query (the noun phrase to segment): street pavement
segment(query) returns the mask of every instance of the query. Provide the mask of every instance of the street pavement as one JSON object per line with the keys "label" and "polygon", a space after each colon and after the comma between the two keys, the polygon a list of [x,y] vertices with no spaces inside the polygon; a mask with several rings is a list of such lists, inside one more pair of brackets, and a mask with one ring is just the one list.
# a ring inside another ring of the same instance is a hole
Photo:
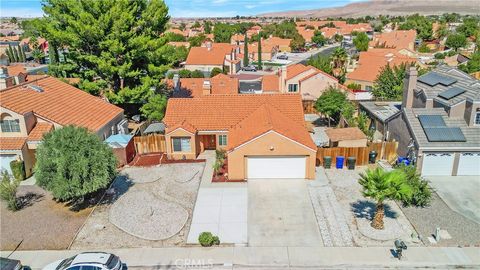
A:
{"label": "street pavement", "polygon": [[[339,269],[408,269],[417,268],[440,269],[480,269],[480,248],[472,247],[463,248],[451,247],[412,247],[404,251],[404,258],[400,261],[394,257],[394,253],[391,249],[383,247],[337,247],[333,248],[323,247],[238,247],[214,247],[210,248],[198,247],[156,248],[138,248],[103,250],[118,255],[128,268],[137,269],[160,269],[164,268],[173,269],[224,269],[259,268],[266,269],[299,268],[326,269],[330,268]],[[28,266],[33,270],[41,268],[53,261],[69,257],[81,252],[72,250],[63,250],[51,251],[16,251],[8,258],[21,260],[23,265]],[[0,251],[2,257],[8,256],[10,252]]]}

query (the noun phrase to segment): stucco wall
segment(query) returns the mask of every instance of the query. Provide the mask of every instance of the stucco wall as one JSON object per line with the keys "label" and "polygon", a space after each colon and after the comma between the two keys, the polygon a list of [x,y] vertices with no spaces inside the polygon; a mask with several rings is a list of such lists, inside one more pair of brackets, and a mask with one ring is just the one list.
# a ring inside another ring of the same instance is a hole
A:
{"label": "stucco wall", "polygon": [[480,103],[476,102],[477,103],[470,102],[472,101],[467,101],[466,104],[464,115],[465,116],[463,116],[468,126],[474,126],[475,124],[475,119],[476,113],[480,111]]}
{"label": "stucco wall", "polygon": [[306,80],[301,82],[300,87],[300,92],[302,96],[302,99],[317,100],[325,90],[327,90],[329,86],[337,86],[336,80],[321,74],[318,74]]}
{"label": "stucco wall", "polygon": [[405,121],[403,118],[403,114],[399,114],[398,116],[389,121],[388,126],[389,134],[389,138],[390,140],[394,140],[399,142],[397,153],[401,156],[405,156],[406,155],[408,151],[407,147],[412,137]]}
{"label": "stucco wall", "polygon": [[2,132],[0,128],[0,137],[27,137],[28,135],[27,124],[30,125],[29,121],[27,116],[27,120],[24,115],[19,114],[8,109],[3,107],[0,107],[0,119],[4,120],[19,120],[19,122],[20,132]]}
{"label": "stucco wall", "polygon": [[[184,156],[187,159],[195,159],[197,155],[197,151],[198,147],[197,143],[195,139],[195,135],[186,131],[182,129],[177,129],[165,135],[166,143],[167,154],[168,158],[173,159],[183,159]],[[189,152],[173,152],[173,142],[172,137],[189,137],[190,139],[190,145],[191,151]]]}
{"label": "stucco wall", "polygon": [[229,179],[234,180],[241,180],[246,178],[247,164],[246,156],[307,156],[307,162],[305,170],[306,172],[306,178],[311,179],[315,179],[315,165],[316,151],[309,149],[274,132],[270,132],[263,135],[238,148],[233,151],[228,153],[227,157],[228,161],[228,171]]}
{"label": "stucco wall", "polygon": [[347,77],[345,84],[343,85],[347,85],[352,83],[359,84],[361,86],[361,90],[367,90],[366,87],[369,86],[373,88],[374,83],[372,82],[359,80],[349,79]]}
{"label": "stucco wall", "polygon": [[198,70],[205,72],[211,72],[213,68],[219,68],[223,70],[223,64],[219,64],[221,65],[185,65],[185,67],[184,68],[191,71]]}
{"label": "stucco wall", "polygon": [[120,113],[114,118],[110,121],[104,126],[97,131],[96,134],[103,140],[104,140],[110,136],[113,135],[112,131],[112,127],[116,135],[118,132],[117,124],[123,120],[124,118],[123,112],[121,113]]}

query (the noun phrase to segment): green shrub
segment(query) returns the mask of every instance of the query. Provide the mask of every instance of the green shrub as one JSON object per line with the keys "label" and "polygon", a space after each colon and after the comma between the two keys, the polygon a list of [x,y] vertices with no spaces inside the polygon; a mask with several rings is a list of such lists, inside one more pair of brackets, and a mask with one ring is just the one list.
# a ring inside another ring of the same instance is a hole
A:
{"label": "green shrub", "polygon": [[226,151],[222,149],[219,149],[215,150],[216,154],[216,158],[217,160],[221,160],[225,159],[226,155]]}
{"label": "green shrub", "polygon": [[19,160],[14,160],[10,162],[10,167],[12,171],[12,173],[15,179],[19,181],[23,181],[26,177],[24,166],[24,162]]}
{"label": "green shrub", "polygon": [[439,53],[435,53],[434,57],[436,58],[434,59],[445,59],[445,54],[438,52]]}
{"label": "green shrub", "polygon": [[204,73],[202,71],[198,70],[195,70],[191,72],[191,77],[194,78],[204,78]]}
{"label": "green shrub", "polygon": [[432,193],[427,181],[426,181],[416,169],[416,167],[412,166],[407,166],[402,164],[398,166],[405,174],[407,183],[411,186],[413,194],[409,200],[403,202],[405,206],[413,206],[424,207],[429,205],[431,198]]}
{"label": "green shrub", "polygon": [[218,236],[214,236],[212,233],[208,232],[203,232],[200,234],[198,239],[200,244],[205,247],[210,247],[214,245],[219,245],[220,243],[219,237]]}
{"label": "green shrub", "polygon": [[450,57],[455,55],[458,53],[456,51],[452,50],[448,52],[447,55],[448,56]]}
{"label": "green shrub", "polygon": [[16,197],[17,189],[19,185],[19,181],[11,178],[7,171],[2,171],[2,176],[0,182],[0,199],[6,202],[7,204],[7,208],[12,211],[16,211],[19,209],[19,205]]}

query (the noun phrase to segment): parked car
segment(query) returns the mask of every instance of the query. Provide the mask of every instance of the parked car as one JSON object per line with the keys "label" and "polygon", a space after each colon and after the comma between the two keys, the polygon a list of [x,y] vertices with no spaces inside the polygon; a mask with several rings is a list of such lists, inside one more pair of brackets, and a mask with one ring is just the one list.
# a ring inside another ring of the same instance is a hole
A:
{"label": "parked car", "polygon": [[255,66],[246,66],[242,68],[243,71],[247,71],[256,72],[257,70]]}
{"label": "parked car", "polygon": [[76,255],[72,257],[65,259],[56,261],[44,267],[43,270],[88,270],[123,270],[123,265],[119,257],[113,254],[101,252],[85,252]]}
{"label": "parked car", "polygon": [[288,60],[288,56],[285,54],[281,55],[280,55],[276,57],[277,59],[284,60]]}
{"label": "parked car", "polygon": [[0,269],[3,270],[21,270],[23,267],[20,261],[6,258],[0,257]]}

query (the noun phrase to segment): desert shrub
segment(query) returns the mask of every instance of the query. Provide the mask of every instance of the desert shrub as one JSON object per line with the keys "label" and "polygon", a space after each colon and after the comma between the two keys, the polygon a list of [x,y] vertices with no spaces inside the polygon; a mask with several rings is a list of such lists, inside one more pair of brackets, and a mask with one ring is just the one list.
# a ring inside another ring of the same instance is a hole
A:
{"label": "desert shrub", "polygon": [[416,167],[412,166],[408,166],[401,164],[398,168],[405,173],[407,182],[411,187],[413,192],[412,197],[408,200],[402,202],[406,206],[411,206],[424,207],[429,205],[431,198],[432,193],[427,181],[426,181],[416,169]]}
{"label": "desert shrub", "polygon": [[24,166],[24,162],[19,160],[14,160],[10,162],[10,167],[12,171],[12,173],[15,179],[19,181],[23,181],[26,177]]}
{"label": "desert shrub", "polygon": [[440,52],[436,53],[435,53],[434,57],[436,58],[434,59],[445,59],[445,54],[444,54]]}
{"label": "desert shrub", "polygon": [[6,202],[7,204],[7,208],[12,211],[15,211],[19,209],[19,206],[16,195],[18,186],[19,186],[19,181],[17,180],[12,179],[10,175],[6,172],[8,171],[3,171],[1,174],[0,187],[0,199]]}
{"label": "desert shrub", "polygon": [[203,232],[200,234],[198,239],[200,244],[205,247],[210,247],[214,245],[219,245],[220,243],[219,237],[218,236],[214,236],[212,233],[208,232]]}

